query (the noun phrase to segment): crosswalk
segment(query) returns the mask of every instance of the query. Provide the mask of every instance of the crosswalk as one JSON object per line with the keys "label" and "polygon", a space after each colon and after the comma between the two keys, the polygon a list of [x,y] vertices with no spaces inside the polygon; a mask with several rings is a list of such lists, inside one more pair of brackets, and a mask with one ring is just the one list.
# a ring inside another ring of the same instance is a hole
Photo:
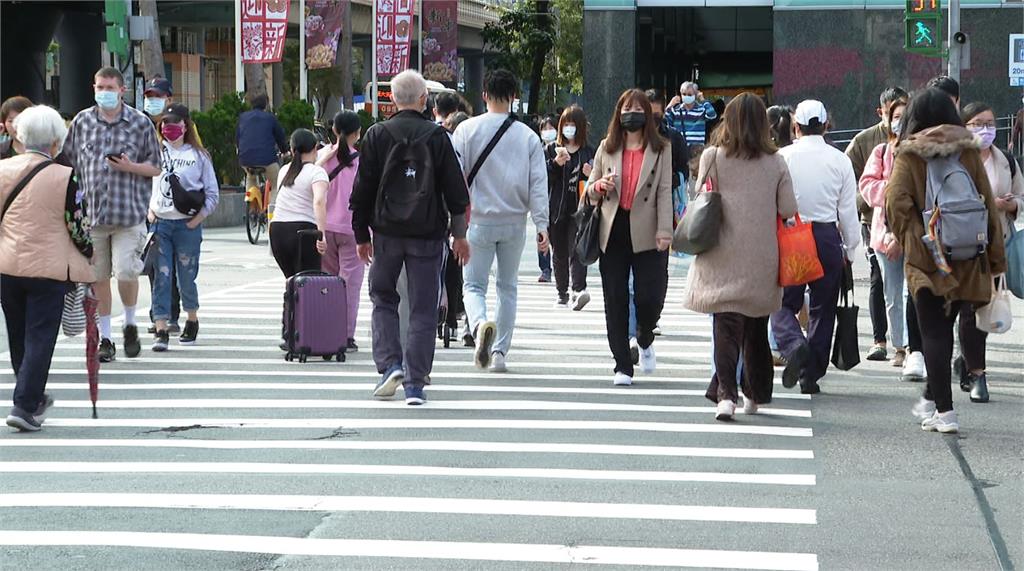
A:
{"label": "crosswalk", "polygon": [[[591,271],[592,303],[582,312],[554,308],[554,287],[532,281],[534,260],[525,257],[520,285],[519,318],[506,375],[475,370],[469,349],[438,349],[426,407],[370,399],[377,376],[368,350],[369,303],[360,310],[360,351],[343,363],[286,363],[278,350],[283,280],[266,270],[247,284],[202,295],[200,344],[157,355],[146,349],[138,360],[121,359],[101,370],[99,419],[90,419],[82,339],[60,340],[47,389],[58,401],[41,434],[0,434],[0,544],[13,561],[35,561],[43,553],[55,558],[53,568],[163,569],[550,569],[582,564],[639,567],[817,570],[818,514],[815,505],[819,461],[814,450],[815,422],[811,397],[777,387],[776,398],[760,415],[716,423],[713,405],[703,397],[709,373],[711,320],[683,309],[684,265],[674,259],[655,374],[638,376],[633,387],[612,387],[599,277]],[[0,388],[8,399],[13,388],[7,355],[2,355]]]}

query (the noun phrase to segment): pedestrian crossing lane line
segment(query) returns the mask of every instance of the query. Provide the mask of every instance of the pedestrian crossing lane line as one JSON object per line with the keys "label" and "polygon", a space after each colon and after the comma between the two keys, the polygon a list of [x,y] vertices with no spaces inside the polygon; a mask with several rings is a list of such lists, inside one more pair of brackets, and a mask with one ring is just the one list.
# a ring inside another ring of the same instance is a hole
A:
{"label": "pedestrian crossing lane line", "polygon": [[108,531],[0,531],[0,545],[41,546],[125,547],[292,555],[477,561],[530,563],[608,565],[667,567],[746,569],[791,571],[818,571],[818,560],[815,554],[750,551],[567,545],[387,540],[324,539],[245,535]]}

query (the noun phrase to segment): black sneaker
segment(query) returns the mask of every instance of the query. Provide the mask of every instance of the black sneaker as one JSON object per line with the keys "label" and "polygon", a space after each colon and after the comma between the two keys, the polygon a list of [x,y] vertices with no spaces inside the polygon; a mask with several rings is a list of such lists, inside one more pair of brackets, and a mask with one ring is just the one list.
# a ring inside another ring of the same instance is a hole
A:
{"label": "black sneaker", "polygon": [[113,362],[116,358],[116,347],[110,339],[103,338],[101,341],[98,353],[98,358],[101,363],[108,363]]}
{"label": "black sneaker", "polygon": [[178,334],[181,332],[181,328],[179,324],[176,322],[174,322],[168,325],[168,333],[173,335],[174,334]]}
{"label": "black sneaker", "polygon": [[151,349],[155,352],[167,352],[169,345],[169,332],[166,330],[160,331],[155,334],[154,342]]}
{"label": "black sneaker", "polygon": [[354,338],[348,338],[346,348],[346,353],[356,353],[359,349],[356,343]]}
{"label": "black sneaker", "polygon": [[473,336],[470,332],[463,335],[463,347],[474,348],[476,344]]}
{"label": "black sneaker", "polygon": [[199,325],[198,321],[186,321],[184,329],[179,339],[179,343],[182,345],[190,345],[195,344],[199,329]]}
{"label": "black sneaker", "polygon": [[155,335],[157,331],[155,324],[153,324],[148,327],[147,332],[147,333],[151,335]]}
{"label": "black sneaker", "polygon": [[136,325],[125,325],[123,329],[124,343],[124,348],[126,356],[130,358],[137,358],[141,352],[141,345],[138,334],[138,330]]}

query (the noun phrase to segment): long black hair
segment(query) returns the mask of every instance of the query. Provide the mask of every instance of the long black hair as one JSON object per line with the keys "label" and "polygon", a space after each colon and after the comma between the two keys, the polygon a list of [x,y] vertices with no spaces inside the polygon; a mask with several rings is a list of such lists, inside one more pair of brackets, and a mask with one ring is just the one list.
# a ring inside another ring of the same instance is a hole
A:
{"label": "long black hair", "polygon": [[771,136],[777,147],[782,148],[792,144],[792,119],[793,109],[785,105],[775,105],[767,109],[767,115],[769,123],[769,128]]}
{"label": "long black hair", "polygon": [[336,158],[343,169],[351,166],[356,156],[345,141],[352,134],[358,132],[361,128],[361,122],[358,115],[352,111],[342,110],[336,114],[333,120],[333,129],[338,137],[338,144],[336,154]]}
{"label": "long black hair", "polygon": [[933,127],[944,125],[952,125],[963,126],[963,123],[949,94],[937,88],[928,88],[914,94],[905,110],[901,121],[903,125],[899,140],[900,144],[912,135]]}
{"label": "long black hair", "polygon": [[292,186],[304,167],[301,156],[314,150],[318,144],[318,140],[315,134],[311,130],[301,128],[294,131],[291,136],[290,141],[292,155],[292,160],[282,182],[282,186]]}

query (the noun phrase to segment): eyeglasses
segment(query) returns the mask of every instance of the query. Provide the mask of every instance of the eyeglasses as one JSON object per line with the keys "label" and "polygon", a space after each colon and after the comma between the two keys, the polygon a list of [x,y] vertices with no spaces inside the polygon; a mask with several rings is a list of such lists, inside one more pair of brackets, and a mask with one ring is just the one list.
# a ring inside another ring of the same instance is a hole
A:
{"label": "eyeglasses", "polygon": [[995,128],[996,126],[995,122],[979,122],[971,121],[966,124],[967,127],[972,128],[978,129],[983,128]]}

